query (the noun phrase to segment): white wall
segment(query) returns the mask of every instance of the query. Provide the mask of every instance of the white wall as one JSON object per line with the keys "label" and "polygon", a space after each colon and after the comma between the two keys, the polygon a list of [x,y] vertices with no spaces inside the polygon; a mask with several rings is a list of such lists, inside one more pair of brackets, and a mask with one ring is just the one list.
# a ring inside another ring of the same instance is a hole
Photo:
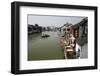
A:
{"label": "white wall", "polygon": [[[11,14],[11,8],[10,3],[14,0],[0,0],[0,53],[1,51],[0,56],[0,76],[14,76],[14,75],[10,73],[10,57],[11,53],[10,55],[11,51],[11,38],[10,40],[11,36],[10,38],[11,34],[11,30],[10,32],[11,28],[11,17],[10,12]],[[100,12],[100,0],[20,0],[23,1],[37,2],[52,3],[67,4],[82,5],[98,6],[99,8],[99,14]],[[89,76],[87,75],[91,76],[90,75],[92,76],[96,75],[94,76],[99,76],[100,73],[100,67],[99,69],[99,70],[91,70],[79,71],[63,72],[46,73],[35,74],[33,75],[36,76],[56,76],[54,75],[59,76],[66,76],[70,75],[68,76],[73,76],[77,75],[78,76],[82,76],[86,75]],[[33,74],[27,74],[24,76],[32,76]],[[98,42],[100,42],[100,35],[99,33],[99,37],[98,40],[99,38]],[[100,14],[98,16],[100,21]],[[99,60],[99,68],[100,66],[100,60]],[[99,22],[98,26],[100,24]],[[22,76],[24,75],[19,75]],[[100,29],[100,25],[99,28]],[[98,31],[100,32],[100,30]],[[100,59],[100,57],[100,55],[99,56]],[[100,51],[99,53],[100,54]]]}
{"label": "white wall", "polygon": [[88,44],[87,43],[85,44],[81,47],[81,53],[80,58],[88,58]]}

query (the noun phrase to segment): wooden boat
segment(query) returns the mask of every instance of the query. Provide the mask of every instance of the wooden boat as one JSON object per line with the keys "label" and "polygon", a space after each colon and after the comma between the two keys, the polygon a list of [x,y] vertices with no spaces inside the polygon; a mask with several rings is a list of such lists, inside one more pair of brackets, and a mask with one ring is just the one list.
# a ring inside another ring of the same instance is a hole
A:
{"label": "wooden boat", "polygon": [[40,37],[45,38],[50,37],[50,35],[46,34],[44,34]]}

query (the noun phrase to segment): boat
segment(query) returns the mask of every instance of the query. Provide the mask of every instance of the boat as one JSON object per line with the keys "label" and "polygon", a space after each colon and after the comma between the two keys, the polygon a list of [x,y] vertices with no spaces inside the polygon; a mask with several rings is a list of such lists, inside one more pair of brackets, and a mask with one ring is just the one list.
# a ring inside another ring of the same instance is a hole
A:
{"label": "boat", "polygon": [[46,34],[44,34],[40,37],[45,38],[50,37],[50,35]]}

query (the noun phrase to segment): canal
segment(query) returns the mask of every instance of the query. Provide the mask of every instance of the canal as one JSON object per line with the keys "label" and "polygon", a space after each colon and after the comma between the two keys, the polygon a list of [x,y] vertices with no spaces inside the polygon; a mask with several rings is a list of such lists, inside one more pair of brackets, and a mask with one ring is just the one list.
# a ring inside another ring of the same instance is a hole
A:
{"label": "canal", "polygon": [[62,48],[60,46],[59,33],[57,32],[51,31],[53,32],[49,31],[51,32],[45,32],[51,36],[46,38],[41,38],[41,34],[33,34],[28,36],[28,59],[29,61],[36,60],[49,60],[60,59],[64,59],[64,52]]}

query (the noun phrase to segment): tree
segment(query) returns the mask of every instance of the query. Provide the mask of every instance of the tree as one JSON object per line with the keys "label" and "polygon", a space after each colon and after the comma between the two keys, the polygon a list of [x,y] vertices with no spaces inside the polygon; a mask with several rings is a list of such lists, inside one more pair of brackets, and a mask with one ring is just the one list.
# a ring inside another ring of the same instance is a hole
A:
{"label": "tree", "polygon": [[36,24],[35,23],[35,27],[38,27],[40,25]]}

